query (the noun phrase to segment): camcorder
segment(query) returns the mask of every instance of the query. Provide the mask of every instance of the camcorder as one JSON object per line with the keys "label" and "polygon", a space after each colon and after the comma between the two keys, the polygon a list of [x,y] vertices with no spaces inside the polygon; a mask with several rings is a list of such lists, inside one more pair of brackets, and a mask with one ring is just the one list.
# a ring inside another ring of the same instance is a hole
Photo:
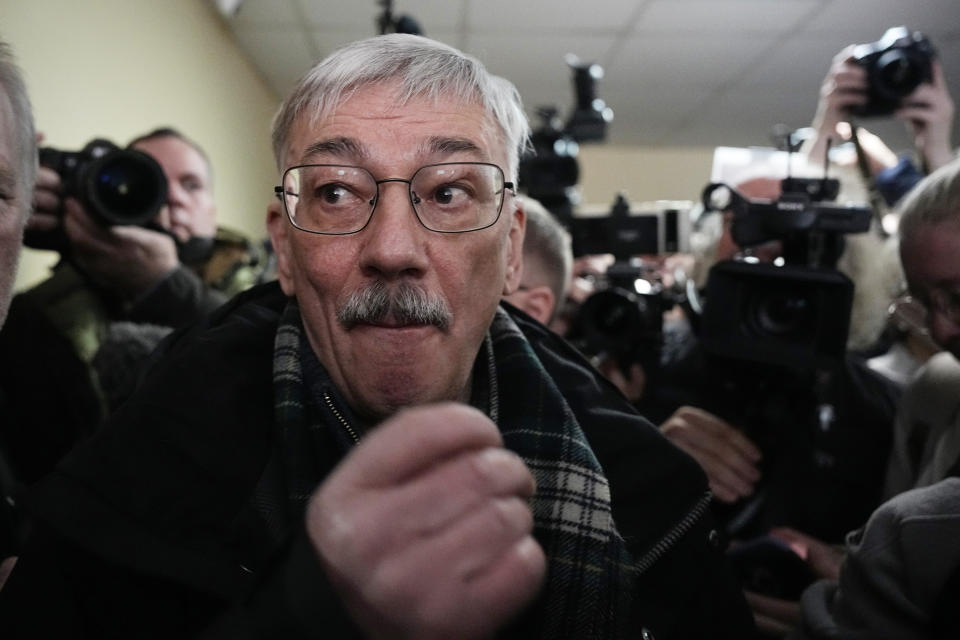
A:
{"label": "camcorder", "polygon": [[751,201],[724,183],[709,184],[703,192],[703,205],[708,210],[733,212],[731,231],[735,243],[745,248],[776,240],[782,243],[783,265],[732,261],[720,262],[711,268],[706,285],[704,311],[700,323],[701,344],[706,352],[729,358],[802,370],[811,370],[836,363],[844,357],[853,297],[853,282],[834,268],[843,250],[845,234],[866,232],[870,227],[873,212],[867,207],[836,205],[829,201],[836,197],[839,187],[837,180],[788,178],[781,181],[782,194],[776,201]]}
{"label": "camcorder", "polygon": [[920,32],[910,32],[905,26],[889,28],[882,37],[876,42],[856,46],[853,52],[854,61],[866,70],[868,82],[868,100],[864,105],[851,107],[850,114],[862,117],[875,117],[889,115],[899,108],[903,99],[911,94],[923,83],[932,83],[932,62],[936,54],[931,42]]}
{"label": "camcorder", "polygon": [[565,224],[573,217],[573,210],[578,201],[576,188],[580,174],[578,158],[579,143],[605,140],[607,126],[613,119],[613,112],[597,94],[597,81],[604,76],[601,65],[583,62],[571,54],[566,57],[566,63],[571,69],[575,100],[574,109],[565,123],[560,116],[557,106],[541,106],[536,111],[542,122],[531,134],[532,151],[521,157],[519,168],[519,183],[528,195],[537,200]]}
{"label": "camcorder", "polygon": [[607,216],[576,217],[571,220],[570,229],[575,256],[612,253],[616,261],[595,282],[597,290],[581,304],[568,337],[581,351],[591,356],[603,355],[613,358],[627,376],[632,364],[640,364],[650,380],[659,369],[663,342],[663,314],[684,300],[676,289],[662,287],[654,266],[636,256],[657,256],[689,250],[689,207],[682,207],[683,203],[667,203],[661,208],[633,212],[624,196],[619,193]]}

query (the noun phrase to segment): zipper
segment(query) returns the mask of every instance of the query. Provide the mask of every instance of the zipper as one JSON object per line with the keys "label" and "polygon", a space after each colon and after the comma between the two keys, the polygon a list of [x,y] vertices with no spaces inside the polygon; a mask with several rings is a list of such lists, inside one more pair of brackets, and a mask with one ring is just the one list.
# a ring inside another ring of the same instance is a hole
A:
{"label": "zipper", "polygon": [[328,407],[341,424],[354,443],[359,443],[359,438],[356,432],[335,406],[331,398],[325,391],[323,397]]}
{"label": "zipper", "polygon": [[638,561],[635,566],[639,573],[643,573],[676,544],[678,540],[691,530],[696,523],[703,517],[710,505],[713,497],[711,492],[707,491],[694,505],[684,518],[671,529]]}

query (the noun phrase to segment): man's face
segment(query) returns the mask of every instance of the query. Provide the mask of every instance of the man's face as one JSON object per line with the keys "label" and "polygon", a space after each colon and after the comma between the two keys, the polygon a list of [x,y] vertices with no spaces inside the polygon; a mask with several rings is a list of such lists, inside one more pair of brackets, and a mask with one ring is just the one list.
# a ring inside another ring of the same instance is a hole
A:
{"label": "man's face", "polygon": [[[367,419],[380,419],[405,406],[444,400],[468,401],[471,368],[501,296],[514,290],[519,278],[524,218],[515,198],[507,190],[498,222],[489,228],[465,233],[444,234],[428,230],[418,222],[404,182],[381,183],[379,200],[368,226],[355,234],[340,236],[315,235],[296,229],[289,223],[279,202],[270,206],[267,223],[278,258],[278,278],[286,294],[297,296],[309,342],[352,407]],[[301,117],[290,134],[284,161],[285,167],[308,163],[355,165],[368,169],[377,180],[411,177],[423,165],[442,162],[473,161],[497,163],[508,175],[507,154],[499,128],[492,124],[481,107],[456,101],[415,99],[401,106],[391,85],[377,85],[358,90],[328,118],[311,127],[308,117]],[[336,315],[348,297],[376,283],[392,291],[405,284],[445,303],[452,319],[446,327],[429,324],[404,324],[389,316],[377,323],[341,324]]]}
{"label": "man's face", "polygon": [[185,242],[192,237],[213,237],[216,232],[216,215],[209,168],[203,156],[189,144],[175,137],[165,136],[147,139],[137,143],[134,148],[153,157],[162,167],[168,183],[168,203],[158,216],[158,222],[165,229],[174,234],[178,241]]}
{"label": "man's face", "polygon": [[0,327],[6,318],[16,273],[27,209],[26,196],[29,190],[23,187],[22,164],[17,139],[13,111],[6,91],[0,86]]}
{"label": "man's face", "polygon": [[960,359],[960,326],[932,304],[933,298],[945,296],[946,300],[960,298],[960,222],[948,221],[937,224],[919,227],[901,246],[901,258],[911,294],[928,309],[927,324],[931,337],[936,343]]}
{"label": "man's face", "polygon": [[[781,179],[758,177],[738,183],[735,188],[744,197],[750,200],[764,200],[775,201],[781,196]],[[742,252],[744,248],[737,245],[732,235],[733,212],[727,211],[722,213],[724,218],[723,227],[723,233],[717,245],[715,253],[717,261],[733,259],[737,254]],[[779,240],[771,240],[750,248],[750,254],[757,258],[760,262],[769,263],[781,256],[783,251],[782,244]]]}

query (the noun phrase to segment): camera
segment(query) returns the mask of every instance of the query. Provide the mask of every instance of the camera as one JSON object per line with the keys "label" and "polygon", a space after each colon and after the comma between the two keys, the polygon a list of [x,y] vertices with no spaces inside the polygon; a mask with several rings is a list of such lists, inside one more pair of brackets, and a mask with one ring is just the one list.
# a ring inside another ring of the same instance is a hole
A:
{"label": "camera", "polygon": [[64,196],[72,196],[79,200],[94,219],[105,225],[145,225],[153,220],[167,200],[167,181],[161,166],[148,154],[132,149],[122,149],[110,141],[98,138],[91,141],[79,151],[67,151],[46,147],[39,150],[40,164],[57,172],[62,180]]}
{"label": "camera", "polygon": [[635,363],[640,364],[649,377],[653,377],[659,368],[663,341],[663,313],[675,305],[671,292],[663,288],[646,266],[629,262],[614,262],[596,282],[596,291],[581,303],[567,339],[588,356],[607,356],[614,360],[625,374],[629,375],[630,366]]}
{"label": "camera", "polygon": [[578,159],[579,142],[600,141],[605,138],[607,125],[613,120],[613,112],[597,95],[596,83],[603,75],[602,67],[596,64],[584,63],[571,54],[566,57],[566,62],[573,72],[575,107],[565,123],[556,106],[540,106],[536,112],[542,123],[531,134],[532,151],[521,158],[519,168],[519,181],[526,194],[539,201],[564,224],[572,218],[574,206],[580,201],[576,188],[580,173]]}
{"label": "camera", "polygon": [[596,282],[596,291],[580,304],[569,338],[580,350],[589,355],[605,354],[615,359],[627,375],[631,364],[639,363],[650,377],[659,369],[663,338],[663,313],[682,301],[682,296],[660,284],[654,267],[634,258],[688,251],[690,229],[689,202],[660,201],[641,205],[634,212],[623,194],[618,194],[607,215],[588,215],[571,218],[570,227],[574,256],[611,253],[616,260]]}
{"label": "camera", "polygon": [[691,227],[689,211],[692,203],[688,201],[660,201],[645,203],[633,208],[623,194],[618,194],[609,210],[599,214],[585,210],[569,221],[574,256],[611,253],[619,261],[628,261],[632,256],[645,255],[658,255],[688,251]]}
{"label": "camera", "polygon": [[929,40],[920,32],[909,32],[905,26],[889,28],[877,42],[855,46],[853,59],[866,70],[868,81],[868,101],[863,105],[850,108],[851,114],[862,117],[873,117],[889,115],[900,106],[902,99],[914,92],[919,85],[925,82],[932,82],[932,61],[936,53]]}
{"label": "camera", "polygon": [[844,356],[853,296],[853,282],[835,268],[844,246],[843,235],[868,231],[873,214],[867,207],[841,206],[815,199],[835,197],[839,187],[834,179],[804,180],[788,178],[781,182],[782,193],[776,201],[750,201],[724,183],[712,183],[703,190],[703,203],[706,210],[733,211],[731,234],[740,247],[749,247],[777,239],[783,246],[782,265],[731,261],[720,262],[711,268],[706,287],[706,299],[700,330],[700,338],[705,351],[718,356],[802,370],[812,370],[838,361]]}

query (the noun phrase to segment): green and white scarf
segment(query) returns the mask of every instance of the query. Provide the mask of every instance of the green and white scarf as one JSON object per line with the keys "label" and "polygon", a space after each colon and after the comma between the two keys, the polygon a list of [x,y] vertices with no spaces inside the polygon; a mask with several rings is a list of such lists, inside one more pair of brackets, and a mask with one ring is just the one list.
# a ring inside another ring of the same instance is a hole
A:
{"label": "green and white scarf", "polygon": [[[502,309],[497,312],[474,367],[473,401],[497,423],[507,448],[519,454],[536,478],[537,492],[531,500],[536,536],[549,561],[545,585],[535,603],[499,637],[594,639],[630,637],[629,630],[632,586],[638,570],[612,520],[609,484],[570,408],[515,323]],[[315,452],[309,450],[319,429],[332,429],[342,435],[342,427],[325,418],[328,401],[317,396],[329,381],[311,379],[326,376],[306,342],[297,305],[292,301],[284,312],[275,341],[274,374],[275,406],[283,472],[291,510],[301,513],[307,498],[329,470],[317,468]]]}

